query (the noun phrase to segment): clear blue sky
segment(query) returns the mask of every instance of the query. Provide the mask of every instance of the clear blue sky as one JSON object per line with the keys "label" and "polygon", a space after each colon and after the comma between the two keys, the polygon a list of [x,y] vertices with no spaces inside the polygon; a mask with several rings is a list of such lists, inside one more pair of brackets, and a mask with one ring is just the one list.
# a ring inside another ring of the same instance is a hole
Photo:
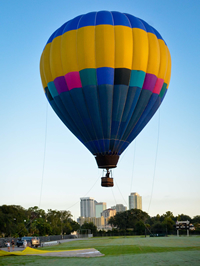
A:
{"label": "clear blue sky", "polygon": [[[0,50],[0,86],[1,90],[0,105],[0,204],[11,204],[20,205],[26,208],[40,204],[40,208],[47,209],[70,210],[75,219],[80,215],[79,199],[84,196],[93,197],[98,201],[107,202],[107,208],[120,203],[128,206],[128,195],[132,192],[138,192],[143,198],[143,209],[151,215],[162,214],[169,210],[175,215],[183,213],[193,216],[200,214],[200,104],[199,73],[200,51],[199,47],[200,39],[200,1],[196,0],[190,1],[178,0],[160,1],[108,0],[76,1],[60,0],[54,1],[0,0],[0,23],[1,27]],[[159,31],[167,43],[172,56],[172,74],[168,92],[158,112],[133,143],[128,148],[122,156],[117,168],[113,172],[116,185],[112,188],[102,188],[99,181],[103,171],[98,170],[94,157],[90,153],[66,128],[48,105],[44,95],[40,78],[39,67],[40,56],[45,44],[52,32],[65,22],[78,15],[98,10],[104,10],[126,12],[143,19]],[[159,128],[159,141],[156,167],[151,205],[150,199],[154,174],[158,133]],[[46,116],[48,112],[47,123],[46,150],[45,141]],[[43,184],[41,202],[40,197],[42,178]],[[46,151],[44,162],[44,150]]]}

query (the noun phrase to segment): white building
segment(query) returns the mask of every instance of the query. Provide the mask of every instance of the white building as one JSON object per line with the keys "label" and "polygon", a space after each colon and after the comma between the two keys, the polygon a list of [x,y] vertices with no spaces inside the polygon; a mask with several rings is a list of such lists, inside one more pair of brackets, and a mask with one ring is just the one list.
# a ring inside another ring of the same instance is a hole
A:
{"label": "white building", "polygon": [[129,197],[129,210],[134,209],[138,209],[142,210],[142,198],[138,193],[134,192],[135,193],[131,193]]}
{"label": "white building", "polygon": [[80,203],[81,217],[95,217],[95,205],[94,198],[88,197],[87,197],[80,198],[81,202]]}

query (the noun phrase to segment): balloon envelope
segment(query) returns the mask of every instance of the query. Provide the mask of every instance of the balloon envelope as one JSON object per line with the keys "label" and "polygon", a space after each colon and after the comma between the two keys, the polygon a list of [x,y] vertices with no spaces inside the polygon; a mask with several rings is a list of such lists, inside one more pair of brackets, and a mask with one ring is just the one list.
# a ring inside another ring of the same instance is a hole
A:
{"label": "balloon envelope", "polygon": [[69,129],[89,150],[97,158],[97,162],[100,168],[110,168],[115,167],[119,156],[136,137],[149,121],[157,110],[165,96],[169,85],[171,70],[171,59],[167,45],[159,33],[152,27],[142,20],[131,15],[118,12],[99,11],[79,16],[65,23],[51,35],[42,53],[40,63],[40,70],[43,86],[47,99],[58,116]]}

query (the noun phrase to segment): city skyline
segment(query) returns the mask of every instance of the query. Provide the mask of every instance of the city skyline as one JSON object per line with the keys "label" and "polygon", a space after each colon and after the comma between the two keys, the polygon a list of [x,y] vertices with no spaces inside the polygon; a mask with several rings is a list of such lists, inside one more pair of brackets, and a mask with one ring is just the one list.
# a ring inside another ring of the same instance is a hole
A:
{"label": "city skyline", "polygon": [[114,206],[108,207],[107,209],[107,203],[105,202],[97,202],[94,198],[90,197],[81,197],[80,200],[80,214],[79,218],[82,217],[88,218],[89,217],[94,217],[98,218],[101,217],[103,211],[110,209],[116,210],[116,212],[126,211],[127,209],[127,207],[122,204],[117,204]]}
{"label": "city skyline", "polygon": [[[94,199],[96,198],[88,197],[81,197],[80,200],[80,215],[78,219],[77,220],[82,217],[86,218],[90,217],[91,218],[99,218],[101,217],[103,212],[109,210],[115,210],[117,214],[117,212],[123,212],[127,210],[127,207],[120,203],[109,207],[107,209],[107,203],[105,202],[98,202]],[[142,209],[142,197],[136,192],[135,192],[128,196],[129,202],[129,210],[131,205],[133,209],[136,208],[143,210]],[[132,200],[132,206],[130,203]]]}

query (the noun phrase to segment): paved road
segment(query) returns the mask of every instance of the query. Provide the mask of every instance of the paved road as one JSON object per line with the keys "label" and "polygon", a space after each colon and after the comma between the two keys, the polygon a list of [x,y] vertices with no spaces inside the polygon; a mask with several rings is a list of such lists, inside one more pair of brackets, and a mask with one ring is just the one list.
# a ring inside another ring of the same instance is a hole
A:
{"label": "paved road", "polygon": [[[21,251],[25,249],[23,247],[19,247],[19,248],[16,246],[15,245],[14,251]],[[8,248],[6,247],[2,248],[1,249],[1,250],[8,251]],[[10,249],[11,253],[13,251],[11,247]]]}
{"label": "paved road", "polygon": [[[85,240],[89,238],[77,238],[73,239],[68,239],[56,240],[61,243],[74,241],[81,240]],[[15,245],[14,251],[20,251],[24,250],[24,247],[19,247],[19,248],[16,246]],[[1,250],[8,251],[7,247],[3,247],[5,248],[1,248]],[[12,247],[11,246],[10,251],[12,251]]]}

